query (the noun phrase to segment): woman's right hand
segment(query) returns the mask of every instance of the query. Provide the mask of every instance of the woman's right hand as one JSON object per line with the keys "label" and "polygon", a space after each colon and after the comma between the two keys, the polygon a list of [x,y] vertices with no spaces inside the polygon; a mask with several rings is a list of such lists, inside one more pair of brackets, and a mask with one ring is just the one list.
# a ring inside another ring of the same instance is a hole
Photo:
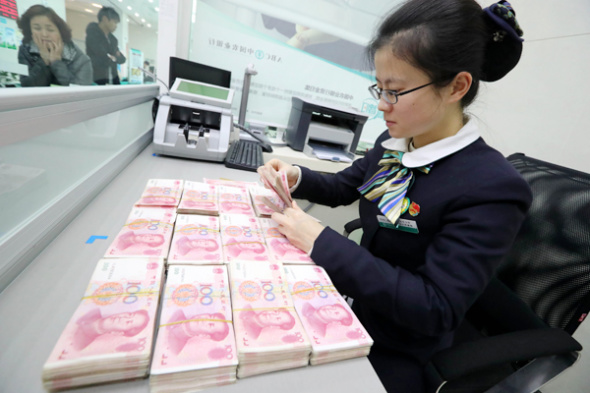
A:
{"label": "woman's right hand", "polygon": [[294,166],[286,163],[278,159],[272,159],[267,162],[264,166],[269,169],[273,169],[276,171],[282,171],[286,172],[288,184],[290,188],[294,186],[297,182],[299,177],[300,171]]}
{"label": "woman's right hand", "polygon": [[50,64],[50,52],[46,45],[43,41],[40,34],[33,31],[32,33],[32,37],[34,42],[37,46],[39,50],[40,55],[45,64],[48,65]]}

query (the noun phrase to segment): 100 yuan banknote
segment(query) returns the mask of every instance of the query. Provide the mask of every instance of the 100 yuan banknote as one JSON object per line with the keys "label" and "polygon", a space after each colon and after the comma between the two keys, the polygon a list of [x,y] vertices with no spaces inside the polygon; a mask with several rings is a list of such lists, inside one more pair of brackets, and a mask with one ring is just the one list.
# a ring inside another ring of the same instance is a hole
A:
{"label": "100 yuan banknote", "polygon": [[149,179],[145,188],[139,200],[134,204],[137,206],[151,206],[174,207],[178,206],[183,189],[183,180],[177,179]]}
{"label": "100 yuan banknote", "polygon": [[188,214],[179,214],[177,218],[168,258],[168,264],[220,264],[224,263],[222,242],[220,232],[219,217]]}
{"label": "100 yuan banknote", "polygon": [[267,247],[264,239],[262,235],[260,226],[256,218],[238,214],[220,214],[220,220],[221,232],[225,261],[227,262],[235,260],[266,261],[270,259]]}

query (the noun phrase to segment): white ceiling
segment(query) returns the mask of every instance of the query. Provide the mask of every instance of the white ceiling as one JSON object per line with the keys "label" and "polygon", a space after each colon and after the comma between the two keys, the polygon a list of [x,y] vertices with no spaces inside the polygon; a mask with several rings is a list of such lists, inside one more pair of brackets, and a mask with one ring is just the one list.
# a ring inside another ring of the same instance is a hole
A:
{"label": "white ceiling", "polygon": [[66,0],[65,4],[67,9],[74,10],[79,12],[97,14],[102,6],[106,6],[113,7],[119,10],[121,18],[125,17],[129,19],[129,23],[138,25],[157,30],[159,0]]}

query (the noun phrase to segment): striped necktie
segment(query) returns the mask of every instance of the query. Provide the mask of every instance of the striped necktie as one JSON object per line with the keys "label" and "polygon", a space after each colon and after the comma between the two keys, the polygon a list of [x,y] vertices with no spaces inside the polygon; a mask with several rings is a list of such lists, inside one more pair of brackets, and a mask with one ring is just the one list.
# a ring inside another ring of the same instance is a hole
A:
{"label": "striped necktie", "polygon": [[[365,196],[370,201],[375,202],[380,198],[378,205],[382,213],[393,223],[397,221],[401,213],[404,198],[414,179],[412,170],[403,166],[401,162],[404,152],[393,150],[385,150],[383,157],[378,164],[382,167],[364,184],[358,188],[359,192]],[[415,168],[428,175],[432,165],[426,166]]]}

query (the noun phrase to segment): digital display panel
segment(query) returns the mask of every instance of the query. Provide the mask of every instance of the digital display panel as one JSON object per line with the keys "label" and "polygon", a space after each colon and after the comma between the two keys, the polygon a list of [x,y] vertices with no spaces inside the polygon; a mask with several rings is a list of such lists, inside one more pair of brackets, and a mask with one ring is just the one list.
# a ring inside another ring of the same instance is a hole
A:
{"label": "digital display panel", "polygon": [[212,86],[205,85],[197,83],[193,83],[186,81],[181,81],[177,89],[180,92],[199,95],[211,98],[223,100],[227,100],[229,93],[228,89],[219,88]]}
{"label": "digital display panel", "polygon": [[17,20],[18,16],[16,1],[17,0],[0,0],[0,17],[5,17],[11,19]]}

